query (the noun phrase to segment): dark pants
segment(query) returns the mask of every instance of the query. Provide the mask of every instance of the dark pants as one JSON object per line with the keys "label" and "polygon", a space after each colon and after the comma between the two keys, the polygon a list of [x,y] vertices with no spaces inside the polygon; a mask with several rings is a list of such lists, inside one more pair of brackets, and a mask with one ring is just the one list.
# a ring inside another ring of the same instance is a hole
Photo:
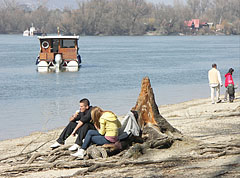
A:
{"label": "dark pants", "polygon": [[227,90],[229,95],[229,101],[232,102],[233,102],[233,101],[235,97],[235,92],[234,85],[230,84],[227,86]]}
{"label": "dark pants", "polygon": [[[86,123],[82,125],[76,132],[77,136],[78,135],[75,142],[77,144],[80,146],[82,145],[82,141],[85,137],[89,129],[90,130],[95,130],[95,128],[93,124],[89,123]],[[65,140],[70,136],[77,125],[77,122],[73,122],[71,121],[62,132],[58,139],[57,140],[58,143],[63,144],[64,144]]]}
{"label": "dark pants", "polygon": [[112,143],[106,139],[103,135],[99,134],[100,133],[96,130],[89,130],[85,138],[84,142],[82,146],[82,149],[86,150],[90,145],[92,143],[94,143],[98,145],[102,145]]}

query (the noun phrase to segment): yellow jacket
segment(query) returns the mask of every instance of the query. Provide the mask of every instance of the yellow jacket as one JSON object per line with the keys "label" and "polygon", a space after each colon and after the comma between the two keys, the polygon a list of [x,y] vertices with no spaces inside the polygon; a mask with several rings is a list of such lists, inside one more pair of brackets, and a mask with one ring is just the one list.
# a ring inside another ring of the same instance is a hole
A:
{"label": "yellow jacket", "polygon": [[121,126],[121,124],[119,120],[118,120],[116,115],[110,112],[104,112],[102,116],[101,116],[99,120],[100,124],[100,127],[99,132],[101,135],[110,136],[118,136],[118,128],[122,127]]}

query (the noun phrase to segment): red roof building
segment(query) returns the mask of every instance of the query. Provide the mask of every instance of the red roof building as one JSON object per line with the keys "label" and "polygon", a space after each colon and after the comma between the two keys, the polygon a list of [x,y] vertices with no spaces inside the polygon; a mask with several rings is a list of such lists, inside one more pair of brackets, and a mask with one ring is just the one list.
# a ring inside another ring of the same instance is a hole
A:
{"label": "red roof building", "polygon": [[191,28],[197,28],[197,30],[200,26],[200,20],[198,19],[193,19],[189,21],[186,21],[184,22],[186,26],[190,27]]}

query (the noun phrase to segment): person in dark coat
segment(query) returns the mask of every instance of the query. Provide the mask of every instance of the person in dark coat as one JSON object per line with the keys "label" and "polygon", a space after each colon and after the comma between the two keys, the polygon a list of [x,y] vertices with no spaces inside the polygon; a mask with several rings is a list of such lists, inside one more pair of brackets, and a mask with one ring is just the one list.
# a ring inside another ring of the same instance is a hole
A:
{"label": "person in dark coat", "polygon": [[80,100],[80,110],[70,117],[70,121],[69,123],[62,132],[59,137],[54,144],[50,146],[53,150],[54,149],[62,145],[64,145],[65,141],[70,135],[75,136],[76,134],[78,135],[76,139],[75,144],[70,147],[69,149],[70,151],[74,151],[81,147],[82,143],[83,145],[83,140],[85,137],[89,129],[90,130],[97,130],[92,122],[91,114],[92,106],[90,106],[90,103],[88,99],[85,98]]}

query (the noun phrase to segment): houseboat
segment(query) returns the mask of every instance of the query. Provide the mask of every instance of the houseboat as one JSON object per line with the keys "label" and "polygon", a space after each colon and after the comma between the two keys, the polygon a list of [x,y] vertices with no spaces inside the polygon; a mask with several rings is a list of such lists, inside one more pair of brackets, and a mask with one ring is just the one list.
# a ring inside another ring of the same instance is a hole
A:
{"label": "houseboat", "polygon": [[39,36],[38,38],[40,41],[40,52],[38,57],[37,58],[36,64],[38,67],[38,71],[41,72],[47,72],[53,70],[57,72],[61,70],[74,71],[78,71],[81,62],[81,58],[78,52],[79,48],[78,49],[78,44],[79,36],[63,36],[59,35],[57,36]]}

